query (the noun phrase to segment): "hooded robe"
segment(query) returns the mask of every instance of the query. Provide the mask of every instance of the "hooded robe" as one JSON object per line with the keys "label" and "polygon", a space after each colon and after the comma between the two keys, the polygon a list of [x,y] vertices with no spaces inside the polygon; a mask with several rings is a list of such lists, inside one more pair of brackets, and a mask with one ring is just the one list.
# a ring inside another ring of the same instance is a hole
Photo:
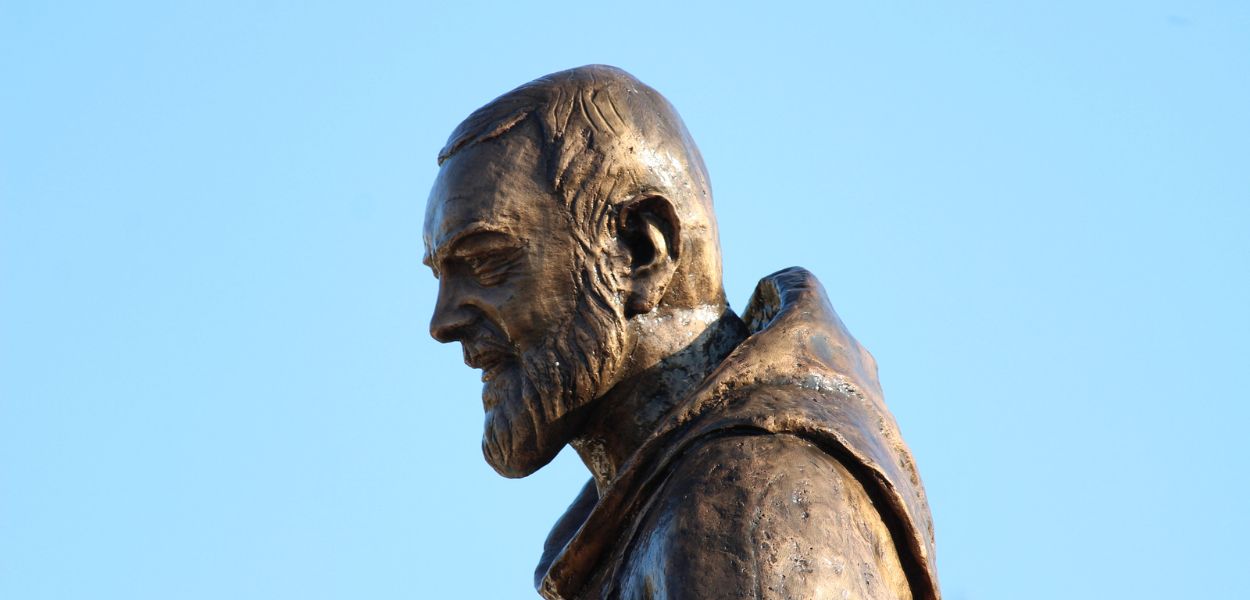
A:
{"label": "hooded robe", "polygon": [[670,414],[626,463],[601,495],[591,481],[551,531],[534,578],[540,594],[546,599],[837,598],[941,600],[934,560],[934,534],[924,490],[911,455],[883,401],[873,358],[848,332],[831,307],[819,282],[806,270],[791,267],[762,279],[742,316],[752,333]]}

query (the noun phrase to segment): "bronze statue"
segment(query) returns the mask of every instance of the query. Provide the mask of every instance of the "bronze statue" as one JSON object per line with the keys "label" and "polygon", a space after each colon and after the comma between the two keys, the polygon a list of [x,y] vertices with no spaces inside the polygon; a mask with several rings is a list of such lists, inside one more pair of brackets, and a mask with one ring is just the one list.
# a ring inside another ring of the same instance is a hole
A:
{"label": "bronze statue", "polygon": [[424,224],[425,260],[440,282],[430,333],[441,342],[460,341],[467,365],[482,370],[486,460],[504,477],[525,477],[547,464],[566,443],[574,446],[593,477],[549,534],[534,580],[541,595],[548,599],[755,598],[939,598],[930,514],[914,461],[882,399],[873,358],[848,334],[813,275],[801,268],[786,269],[762,279],[741,318],[728,307],[722,286],[720,253],[709,182],[701,157],[677,113],[661,95],[618,68],[587,66],[542,77],[505,94],[473,113],[453,133],[438,158],[441,169],[431,193]]}

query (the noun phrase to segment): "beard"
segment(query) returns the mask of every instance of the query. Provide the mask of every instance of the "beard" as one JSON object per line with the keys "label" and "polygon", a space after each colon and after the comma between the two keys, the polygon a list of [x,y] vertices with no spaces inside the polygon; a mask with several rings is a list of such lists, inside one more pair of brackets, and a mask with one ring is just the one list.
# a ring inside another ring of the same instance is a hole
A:
{"label": "beard", "polygon": [[608,285],[597,278],[598,269],[582,269],[582,288],[574,313],[537,347],[521,350],[520,356],[485,384],[483,391],[484,404],[487,408],[482,446],[485,459],[501,475],[512,478],[526,477],[549,463],[576,434],[578,410],[606,392],[605,383],[613,380],[623,360],[626,320],[622,306],[606,293]]}

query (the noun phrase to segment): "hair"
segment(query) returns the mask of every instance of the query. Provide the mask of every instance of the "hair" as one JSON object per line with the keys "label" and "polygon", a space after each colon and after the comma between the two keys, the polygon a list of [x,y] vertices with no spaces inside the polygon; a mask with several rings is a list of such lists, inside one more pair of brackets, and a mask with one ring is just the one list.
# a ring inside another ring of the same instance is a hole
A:
{"label": "hair", "polygon": [[508,92],[475,111],[454,130],[438,157],[439,166],[463,149],[504,135],[530,120],[538,126],[540,165],[544,178],[572,216],[577,244],[588,257],[597,255],[600,241],[616,233],[616,210],[626,202],[660,195],[670,200],[681,223],[680,261],[664,300],[676,306],[724,305],[720,252],[709,180],[701,155],[676,111],[662,95],[619,68],[601,65],[590,65],[547,75]]}

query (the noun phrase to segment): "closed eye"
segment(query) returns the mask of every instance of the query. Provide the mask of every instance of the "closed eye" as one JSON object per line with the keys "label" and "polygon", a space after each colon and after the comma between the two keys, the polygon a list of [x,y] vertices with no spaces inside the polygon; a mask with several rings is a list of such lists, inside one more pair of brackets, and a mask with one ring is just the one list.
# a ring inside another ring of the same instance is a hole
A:
{"label": "closed eye", "polygon": [[448,273],[453,272],[470,276],[482,286],[494,286],[503,282],[511,269],[524,257],[524,243],[508,234],[479,227],[471,227],[456,235],[442,248],[435,248],[427,253],[428,263],[439,278]]}
{"label": "closed eye", "polygon": [[521,255],[521,248],[498,248],[464,256],[464,260],[471,270],[480,285],[488,287],[498,285],[504,282],[513,266],[517,263]]}

